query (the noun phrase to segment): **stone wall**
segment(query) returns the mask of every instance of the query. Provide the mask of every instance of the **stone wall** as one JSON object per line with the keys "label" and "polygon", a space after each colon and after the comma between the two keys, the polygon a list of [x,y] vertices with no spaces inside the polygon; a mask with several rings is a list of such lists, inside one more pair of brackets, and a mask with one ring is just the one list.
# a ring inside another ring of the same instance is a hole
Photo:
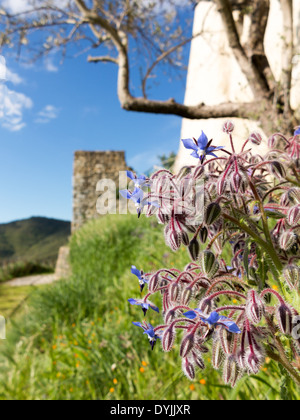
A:
{"label": "stone wall", "polygon": [[118,186],[119,172],[127,170],[128,168],[126,164],[124,151],[98,151],[94,152],[82,151],[76,151],[74,159],[73,188],[73,209],[72,232],[73,232],[82,226],[88,220],[98,217],[96,209],[96,203],[99,195],[96,191],[97,183],[102,179],[112,179]]}

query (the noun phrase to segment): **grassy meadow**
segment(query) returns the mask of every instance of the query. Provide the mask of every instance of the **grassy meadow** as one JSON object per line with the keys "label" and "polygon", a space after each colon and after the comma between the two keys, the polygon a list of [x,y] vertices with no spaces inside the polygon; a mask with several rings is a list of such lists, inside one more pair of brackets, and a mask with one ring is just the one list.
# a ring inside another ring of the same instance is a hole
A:
{"label": "grassy meadow", "polygon": [[[29,400],[50,399],[54,400],[73,399],[113,399],[147,400],[172,399],[226,400],[231,399],[250,400],[299,399],[299,395],[290,383],[289,379],[269,359],[258,376],[244,378],[234,390],[223,384],[221,374],[210,367],[209,354],[206,358],[207,369],[203,372],[198,371],[195,382],[190,382],[181,371],[178,349],[167,354],[163,352],[159,344],[151,351],[147,338],[131,322],[143,320],[141,308],[130,306],[126,299],[140,296],[137,279],[129,272],[132,264],[149,272],[169,265],[182,269],[189,260],[185,249],[174,254],[165,246],[161,228],[155,221],[144,218],[138,219],[134,216],[116,216],[112,215],[89,223],[70,239],[72,276],[54,284],[30,290],[30,296],[19,311],[8,320],[6,341],[0,342],[0,399]],[[161,323],[161,316],[152,311],[146,315],[148,320],[155,325]],[[160,305],[159,297],[154,302]]]}

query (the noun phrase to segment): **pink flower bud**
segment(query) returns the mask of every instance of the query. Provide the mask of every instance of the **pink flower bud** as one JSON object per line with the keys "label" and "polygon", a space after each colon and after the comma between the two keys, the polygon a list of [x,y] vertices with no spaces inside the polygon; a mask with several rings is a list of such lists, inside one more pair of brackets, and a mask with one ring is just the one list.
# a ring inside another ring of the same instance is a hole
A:
{"label": "pink flower bud", "polygon": [[258,324],[262,319],[265,309],[264,302],[255,290],[251,290],[248,294],[246,304],[246,314],[249,320],[255,324]]}
{"label": "pink flower bud", "polygon": [[300,285],[300,268],[299,266],[290,264],[291,265],[286,266],[283,271],[283,276],[288,285],[291,290],[296,289],[298,289]]}
{"label": "pink flower bud", "polygon": [[274,161],[269,164],[270,171],[274,176],[280,180],[284,177],[286,176],[286,172],[284,166],[278,161]]}
{"label": "pink flower bud", "polygon": [[149,281],[148,286],[149,292],[153,293],[154,292],[159,288],[160,284],[160,275],[157,273],[156,273],[152,275]]}
{"label": "pink flower bud", "polygon": [[193,365],[188,358],[186,358],[186,357],[182,359],[182,369],[184,373],[187,377],[188,379],[193,380],[194,380],[195,376],[195,370]]}
{"label": "pink flower bud", "polygon": [[178,298],[179,298],[181,289],[178,283],[176,282],[172,282],[174,283],[171,283],[168,289],[169,291],[170,300],[173,302],[177,302]]}
{"label": "pink flower bud", "polygon": [[223,355],[221,348],[221,344],[219,340],[215,339],[213,340],[212,351],[212,365],[215,369],[219,369],[222,364],[224,356]]}
{"label": "pink flower bud", "polygon": [[295,233],[293,231],[289,230],[281,234],[279,242],[280,248],[286,251],[289,251],[297,241],[297,237]]}
{"label": "pink flower bud", "polygon": [[262,136],[257,132],[253,132],[252,134],[251,132],[249,139],[252,144],[256,145],[260,145],[262,141]]}
{"label": "pink flower bud", "polygon": [[295,188],[291,188],[288,192],[288,196],[291,202],[295,204],[300,204],[300,188],[293,187]]}
{"label": "pink flower bud", "polygon": [[200,370],[204,370],[205,368],[205,364],[201,356],[202,355],[195,351],[192,351],[190,356],[192,361]]}
{"label": "pink flower bud", "polygon": [[193,348],[195,344],[195,334],[193,333],[187,333],[183,338],[180,348],[180,355],[181,357],[185,357],[190,353]]}
{"label": "pink flower bud", "polygon": [[175,328],[172,326],[171,326],[166,329],[165,329],[163,333],[161,343],[162,341],[162,347],[164,351],[169,352],[172,348],[174,344],[175,338]]}
{"label": "pink flower bud", "polygon": [[293,227],[299,224],[300,218],[300,204],[296,205],[291,208],[290,209],[287,216],[289,225]]}
{"label": "pink flower bud", "polygon": [[291,309],[287,304],[283,303],[277,307],[275,312],[275,316],[278,322],[280,330],[285,334],[287,335],[291,335],[292,334],[293,324],[293,313]]}
{"label": "pink flower bud", "polygon": [[225,122],[225,123],[223,127],[223,132],[228,133],[226,134],[230,134],[234,131],[235,127],[234,123],[232,121],[229,121]]}

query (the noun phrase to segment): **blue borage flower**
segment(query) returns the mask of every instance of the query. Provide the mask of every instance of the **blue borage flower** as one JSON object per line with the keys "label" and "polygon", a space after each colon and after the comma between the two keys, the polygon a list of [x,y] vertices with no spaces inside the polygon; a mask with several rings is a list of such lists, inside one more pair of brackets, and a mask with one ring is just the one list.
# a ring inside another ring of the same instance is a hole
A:
{"label": "blue borage flower", "polygon": [[142,176],[137,177],[137,175],[130,171],[127,171],[127,177],[131,179],[134,182],[135,188],[149,187],[150,185],[151,184],[147,183],[147,177],[144,175],[140,175]]}
{"label": "blue borage flower", "polygon": [[131,269],[131,273],[135,275],[138,278],[140,286],[140,291],[142,292],[146,284],[148,284],[149,281],[146,279],[142,270],[141,271],[139,270],[134,266],[132,266]]}
{"label": "blue borage flower", "polygon": [[147,312],[150,308],[158,313],[159,313],[159,309],[153,304],[149,301],[148,300],[144,301],[143,299],[132,299],[134,298],[128,299],[128,301],[131,305],[134,305],[141,306],[145,316]]}
{"label": "blue borage flower", "polygon": [[194,309],[196,310],[189,311],[183,314],[186,317],[190,319],[200,318],[200,320],[207,324],[211,328],[213,328],[217,326],[220,326],[228,331],[232,333],[241,334],[241,331],[235,322],[224,316],[220,316],[217,312],[212,312],[211,314],[207,315],[203,314],[203,312],[198,309]]}
{"label": "blue borage flower", "polygon": [[144,323],[137,322],[133,322],[133,324],[137,326],[142,328],[144,331],[143,335],[144,334],[145,334],[149,337],[148,338],[152,349],[152,351],[156,343],[157,339],[161,339],[162,331],[161,331],[158,333],[155,332],[151,324],[150,324],[143,322]]}
{"label": "blue borage flower", "polygon": [[300,135],[300,125],[296,130],[294,134],[294,136]]}
{"label": "blue borage flower", "polygon": [[142,198],[144,197],[144,193],[141,189],[137,188],[134,188],[136,189],[132,192],[128,190],[121,190],[120,193],[124,198],[131,200],[134,202],[137,209],[138,217],[140,217],[143,211],[144,207],[148,205],[152,205],[158,208],[160,207],[158,203],[156,201],[154,202],[149,202],[147,198],[146,199]]}
{"label": "blue borage flower", "polygon": [[183,139],[182,141],[185,148],[193,150],[192,154],[190,155],[198,159],[201,159],[201,161],[204,161],[205,157],[209,155],[216,157],[217,157],[213,152],[224,148],[222,147],[218,147],[210,146],[212,141],[209,142],[207,137],[203,131],[202,132],[202,133],[198,140],[194,139],[196,138],[190,139]]}

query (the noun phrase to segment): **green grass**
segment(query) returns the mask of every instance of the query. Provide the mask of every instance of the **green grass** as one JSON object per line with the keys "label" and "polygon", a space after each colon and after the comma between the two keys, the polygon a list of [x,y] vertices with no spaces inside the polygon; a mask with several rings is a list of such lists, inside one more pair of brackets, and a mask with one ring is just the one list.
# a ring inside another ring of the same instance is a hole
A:
{"label": "green grass", "polygon": [[[35,290],[21,316],[16,316],[8,324],[8,341],[0,343],[0,399],[7,399],[155,399],[198,399],[202,400],[237,399],[280,399],[281,372],[271,361],[257,377],[250,377],[241,381],[236,389],[224,386],[220,374],[208,366],[206,371],[197,373],[196,381],[192,383],[181,373],[178,347],[168,354],[164,353],[159,344],[152,352],[145,336],[131,322],[143,319],[141,308],[130,306],[126,299],[139,296],[138,282],[130,273],[131,264],[149,271],[166,266],[175,266],[181,270],[189,260],[185,249],[173,254],[163,243],[162,226],[157,226],[156,222],[129,216],[110,216],[89,223],[71,239],[71,250],[72,278]],[[153,312],[146,317],[155,325],[161,323],[160,315]],[[300,398],[294,392],[289,398]]]}
{"label": "green grass", "polygon": [[26,301],[29,295],[33,292],[34,288],[33,286],[16,287],[12,287],[4,285],[0,285],[0,314],[6,318],[10,318],[13,314],[18,312],[18,308],[21,308]]}

